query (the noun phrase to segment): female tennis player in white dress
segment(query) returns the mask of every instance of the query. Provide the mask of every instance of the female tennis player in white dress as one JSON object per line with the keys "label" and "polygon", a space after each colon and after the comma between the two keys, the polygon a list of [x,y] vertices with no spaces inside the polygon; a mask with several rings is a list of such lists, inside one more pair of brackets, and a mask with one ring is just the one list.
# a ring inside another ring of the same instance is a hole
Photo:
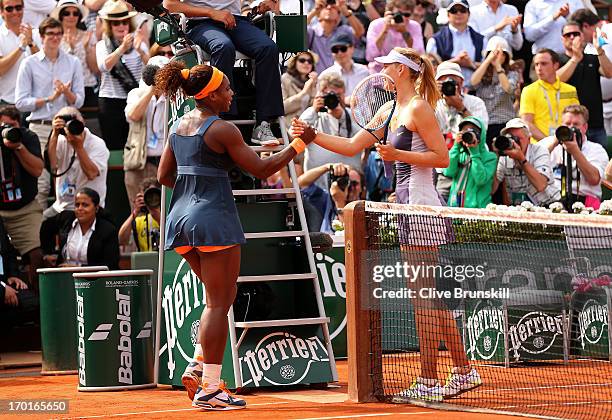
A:
{"label": "female tennis player in white dress", "polygon": [[[397,174],[396,194],[398,203],[440,206],[442,202],[434,186],[434,168],[448,166],[449,160],[447,148],[435,117],[434,108],[440,96],[435,80],[433,68],[429,60],[411,49],[395,48],[386,56],[375,59],[385,67],[382,72],[394,80],[397,92],[397,105],[389,129],[389,141],[385,144],[376,144],[377,151],[385,161],[394,161]],[[452,397],[478,387],[482,382],[477,371],[469,365],[455,320],[442,301],[438,299],[413,299],[421,355],[421,373],[409,388],[399,393],[403,397],[434,401]],[[436,264],[438,259],[437,246],[447,241],[447,227],[442,219],[434,221],[427,226],[411,224],[411,216],[400,217],[400,238],[403,256],[415,264]],[[318,133],[302,121],[294,119],[291,130],[293,135],[308,139],[312,135],[316,144],[336,153],[351,156],[373,145],[377,141],[367,130],[361,130],[350,139]],[[439,342],[443,340],[451,354],[453,365],[443,387],[438,380],[437,367]],[[410,287],[435,287],[435,278],[421,277]],[[380,139],[383,135],[384,127],[373,133]],[[369,98],[354,98],[365,101]]]}

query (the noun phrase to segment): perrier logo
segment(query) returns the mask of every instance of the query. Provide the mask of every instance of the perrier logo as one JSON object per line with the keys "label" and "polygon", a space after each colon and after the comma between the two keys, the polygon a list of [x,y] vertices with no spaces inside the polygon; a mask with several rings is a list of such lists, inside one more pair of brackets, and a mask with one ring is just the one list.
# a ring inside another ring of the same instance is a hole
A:
{"label": "perrier logo", "polygon": [[488,301],[479,301],[476,305],[471,315],[467,317],[466,329],[468,345],[467,354],[472,360],[491,360],[496,354],[498,349],[503,342],[504,320],[503,311],[500,307],[494,306]]}
{"label": "perrier logo", "polygon": [[532,355],[544,353],[554,345],[557,336],[563,336],[563,315],[559,315],[553,316],[543,312],[538,311],[536,312],[530,312],[521,317],[516,324],[511,326],[509,330],[510,348],[514,353],[515,360],[518,361],[523,351]]}
{"label": "perrier logo", "polygon": [[330,361],[326,348],[317,335],[306,338],[302,338],[288,332],[278,331],[264,336],[253,348],[249,348],[239,360],[244,377],[243,385],[257,387],[264,381],[271,385],[291,385],[301,383],[308,374],[313,364]]}
{"label": "perrier logo", "polygon": [[585,302],[582,310],[578,315],[579,332],[582,348],[585,349],[585,341],[591,344],[598,344],[608,326],[608,306],[600,304],[596,299],[590,299]]}

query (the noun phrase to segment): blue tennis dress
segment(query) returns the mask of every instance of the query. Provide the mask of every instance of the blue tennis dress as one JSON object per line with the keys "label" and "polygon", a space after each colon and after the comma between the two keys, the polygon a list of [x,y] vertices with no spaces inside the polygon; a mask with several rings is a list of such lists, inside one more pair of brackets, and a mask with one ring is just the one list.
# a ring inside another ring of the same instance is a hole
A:
{"label": "blue tennis dress", "polygon": [[166,225],[165,248],[167,250],[182,246],[222,246],[246,243],[227,172],[236,165],[227,153],[218,153],[209,148],[204,141],[204,134],[219,117],[213,116],[206,119],[195,135],[191,136],[180,135],[175,132],[180,120],[173,126],[169,139],[177,164],[177,177],[172,194]]}

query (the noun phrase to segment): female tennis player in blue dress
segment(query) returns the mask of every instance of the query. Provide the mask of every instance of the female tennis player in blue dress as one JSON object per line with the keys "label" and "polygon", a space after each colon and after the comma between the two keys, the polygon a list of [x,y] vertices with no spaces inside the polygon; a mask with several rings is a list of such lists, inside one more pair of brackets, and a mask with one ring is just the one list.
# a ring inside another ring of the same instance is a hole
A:
{"label": "female tennis player in blue dress", "polygon": [[255,176],[265,179],[280,169],[305,148],[305,143],[296,138],[290,146],[266,159],[262,159],[246,145],[238,128],[230,122],[220,120],[218,114],[229,110],[233,94],[228,78],[215,67],[200,65],[185,70],[183,62],[170,62],[157,72],[155,83],[168,97],[174,98],[180,88],[186,95],[195,97],[196,109],[184,115],[172,128],[158,168],[158,179],[164,185],[174,189],[166,221],[165,250],[175,249],[185,259],[193,271],[205,285],[206,305],[200,320],[199,339],[203,346],[202,366],[197,369],[203,380],[194,375],[194,381],[184,382],[193,400],[193,406],[211,410],[227,410],[244,408],[247,402],[230,394],[220,381],[221,365],[228,332],[227,313],[236,296],[236,284],[240,268],[240,246],[245,240],[237,212],[227,172],[234,166],[238,166]]}
{"label": "female tennis player in blue dress", "polygon": [[[429,60],[411,49],[395,48],[387,56],[376,58],[378,62],[384,65],[383,73],[392,78],[396,85],[397,95],[397,106],[389,128],[389,141],[385,144],[376,144],[377,151],[385,161],[394,161],[397,178],[396,194],[398,203],[438,206],[443,205],[434,185],[434,168],[448,166],[449,158],[446,146],[435,117],[434,108],[440,96],[435,80],[433,68]],[[476,370],[470,367],[455,320],[441,299],[413,299],[421,356],[421,374],[409,388],[400,393],[404,397],[436,401],[452,397],[479,386],[482,382]],[[400,238],[403,256],[415,265],[428,264],[437,264],[438,258],[437,246],[447,241],[448,236],[447,227],[443,220],[428,220],[426,224],[411,223],[411,216],[400,215]],[[305,122],[294,120],[291,128],[293,135],[315,143],[331,151],[350,156],[372,146],[377,141],[368,131],[362,130],[349,139],[314,132]],[[453,366],[444,386],[438,382],[437,373],[438,347],[441,340],[445,342],[453,360]],[[435,278],[420,277],[411,287],[435,287]],[[381,128],[375,135],[380,139],[385,128]]]}

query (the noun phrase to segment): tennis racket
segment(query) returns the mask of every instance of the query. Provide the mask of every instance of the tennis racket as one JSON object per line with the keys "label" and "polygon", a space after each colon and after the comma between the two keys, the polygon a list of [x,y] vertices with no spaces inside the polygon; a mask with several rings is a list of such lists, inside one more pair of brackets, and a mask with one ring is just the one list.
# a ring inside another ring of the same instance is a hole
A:
{"label": "tennis racket", "polygon": [[[370,133],[376,140],[382,144],[386,144],[389,126],[395,110],[397,93],[395,84],[391,77],[381,73],[377,73],[369,76],[362,80],[352,92],[350,105],[353,117],[356,123],[362,128]],[[384,161],[385,176],[391,180],[393,166],[392,162]],[[375,135],[383,128],[382,138]]]}

